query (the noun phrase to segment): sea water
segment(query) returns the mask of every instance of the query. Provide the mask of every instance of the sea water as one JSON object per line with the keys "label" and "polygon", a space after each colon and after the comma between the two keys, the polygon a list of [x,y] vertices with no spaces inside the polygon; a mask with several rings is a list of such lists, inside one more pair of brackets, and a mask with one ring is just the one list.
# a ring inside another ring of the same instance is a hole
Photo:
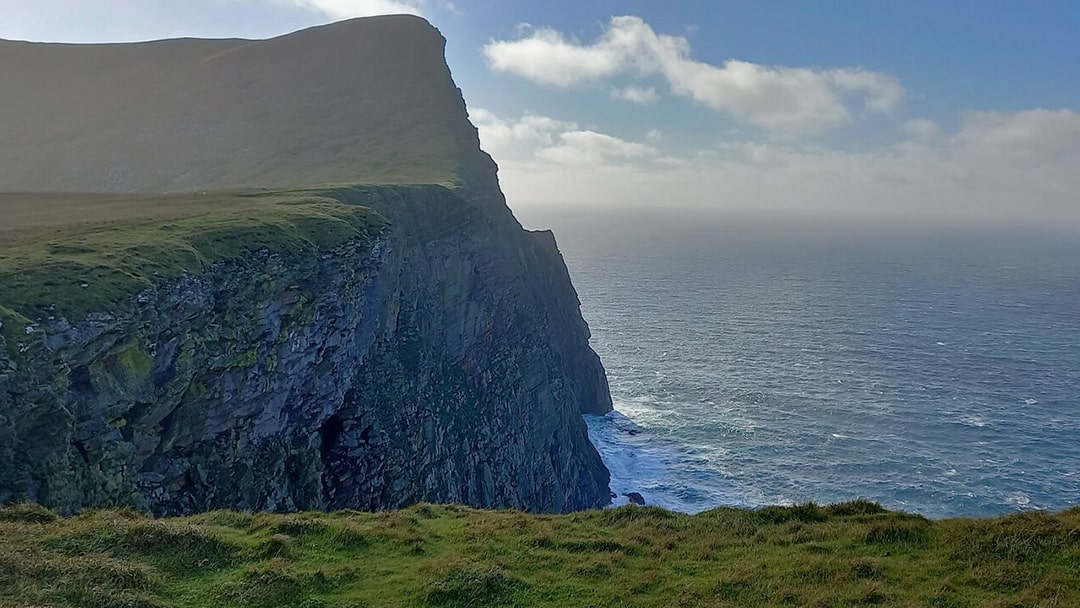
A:
{"label": "sea water", "polygon": [[869,499],[887,506],[931,516],[977,516],[1031,509],[1060,509],[1080,503],[1080,239],[1066,232],[958,222],[763,216],[716,212],[660,213],[555,209],[522,211],[527,227],[554,229],[592,331],[592,343],[606,366],[616,410],[607,416],[586,416],[591,437],[612,474],[612,488],[624,502],[627,492],[640,492],[648,503],[692,513],[721,505],[748,506]]}

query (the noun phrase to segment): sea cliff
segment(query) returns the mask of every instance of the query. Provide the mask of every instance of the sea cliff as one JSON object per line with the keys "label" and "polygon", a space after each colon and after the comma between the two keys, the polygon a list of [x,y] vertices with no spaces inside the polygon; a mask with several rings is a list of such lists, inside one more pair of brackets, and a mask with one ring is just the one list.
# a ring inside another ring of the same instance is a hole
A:
{"label": "sea cliff", "polygon": [[[341,141],[305,143],[285,173],[251,173],[252,158],[211,172],[187,172],[182,182],[220,189],[275,184],[231,194],[212,206],[139,192],[177,182],[166,169],[183,157],[165,141],[149,149],[153,169],[104,184],[59,169],[54,183],[25,163],[0,170],[0,183],[13,190],[126,191],[123,199],[29,199],[21,194],[0,197],[11,223],[0,239],[0,502],[34,500],[68,514],[89,507],[122,505],[166,515],[225,508],[252,510],[385,509],[426,501],[553,512],[599,507],[609,502],[608,474],[587,435],[580,413],[610,410],[606,380],[552,234],[524,231],[512,216],[498,188],[494,163],[483,153],[442,57],[442,37],[429,25],[411,17],[358,20],[294,35],[334,56],[342,50],[318,40],[379,36],[387,29],[413,37],[421,57],[370,59],[359,73],[391,71],[406,89],[438,92],[445,100],[396,133],[410,141],[424,130],[448,155],[432,165],[424,148],[411,160],[399,141],[367,144],[388,151],[396,168],[371,178],[381,159],[355,153],[355,163],[320,164],[326,149],[340,149]],[[216,51],[245,54],[245,67],[262,43],[274,53],[297,43],[286,38]],[[245,134],[211,144],[279,157],[274,147],[245,148]],[[42,159],[58,169],[78,162],[59,147]],[[58,221],[47,210],[86,211],[81,223]],[[260,215],[262,197],[286,197],[268,209],[285,215]],[[5,114],[4,126],[26,139],[34,135]],[[368,108],[397,105],[393,96],[363,100]],[[276,74],[246,90],[279,86]],[[155,128],[170,124],[163,110],[152,114]],[[111,146],[123,141],[126,132],[103,135]],[[314,181],[341,183],[377,182],[383,185],[314,185]],[[106,56],[125,55],[126,49],[106,45]],[[42,45],[39,50],[63,56],[65,50]],[[362,137],[341,123],[348,140]],[[242,111],[224,101],[223,114]],[[41,119],[28,107],[22,119]],[[200,48],[220,41],[190,41]]]}

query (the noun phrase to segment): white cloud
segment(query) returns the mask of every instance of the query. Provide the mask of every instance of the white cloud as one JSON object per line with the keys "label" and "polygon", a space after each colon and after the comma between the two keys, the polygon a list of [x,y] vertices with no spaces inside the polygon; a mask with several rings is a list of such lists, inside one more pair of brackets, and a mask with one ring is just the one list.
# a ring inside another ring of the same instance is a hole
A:
{"label": "white cloud", "polygon": [[560,128],[547,131],[543,142],[517,148],[514,157],[495,155],[500,165],[500,179],[511,205],[581,202],[619,206],[654,206],[661,205],[765,209],[854,211],[897,214],[962,215],[966,218],[1002,218],[1050,221],[1080,227],[1080,134],[1080,113],[1069,110],[1031,110],[1022,113],[972,113],[955,132],[945,133],[931,120],[902,126],[914,138],[894,145],[852,152],[785,141],[749,141],[721,143],[705,149],[672,153],[665,137],[649,135],[641,142],[632,142],[577,128],[574,123],[562,122]]}
{"label": "white cloud", "polygon": [[507,160],[537,160],[547,163],[593,166],[611,163],[618,164],[629,160],[649,158],[658,152],[653,146],[661,136],[660,130],[652,130],[646,135],[647,143],[635,142],[581,127],[576,123],[528,113],[516,121],[504,119],[485,109],[472,109],[469,116],[478,130],[482,148],[501,162]]}
{"label": "white cloud", "polygon": [[423,2],[419,1],[399,0],[277,0],[281,3],[292,5],[311,10],[335,19],[341,19],[390,14],[411,14],[423,16]]}
{"label": "white cloud", "polygon": [[629,86],[624,88],[616,88],[611,91],[611,96],[616,99],[644,105],[656,102],[659,97],[654,87],[645,87]]}
{"label": "white cloud", "polygon": [[897,110],[903,100],[905,92],[903,87],[895,77],[858,68],[841,68],[826,70],[820,73],[838,92],[855,93],[863,93],[865,109],[870,112],[881,114],[891,114]]}
{"label": "white cloud", "polygon": [[528,113],[516,121],[502,119],[486,109],[475,108],[470,110],[470,119],[477,128],[483,149],[495,157],[514,157],[519,150],[528,155],[536,148],[554,145],[559,139],[560,134],[578,129],[578,124],[571,122],[561,121],[544,116]]}
{"label": "white cloud", "polygon": [[[516,41],[493,41],[484,46],[484,53],[490,67],[496,71],[513,73],[538,83],[560,87],[566,87],[609,77],[624,69],[624,56],[620,50],[609,44],[598,44],[591,47],[579,46],[566,41],[559,32],[546,28],[538,28],[531,31],[531,35]],[[529,29],[528,24],[523,24],[518,30],[525,34]]]}
{"label": "white cloud", "polygon": [[689,43],[685,38],[657,33],[639,16],[613,17],[602,35],[592,44],[579,44],[551,28],[527,29],[519,40],[493,41],[483,48],[491,70],[518,75],[539,84],[565,88],[604,80],[623,75],[642,77],[659,75],[666,79],[673,92],[763,128],[783,133],[816,133],[853,120],[853,110],[886,115],[896,110],[905,92],[898,80],[887,75],[858,68],[817,69],[762,65],[731,59],[718,66],[693,60]]}
{"label": "white cloud", "polygon": [[925,141],[934,139],[941,134],[941,128],[937,123],[931,120],[923,118],[907,120],[902,126],[904,131],[911,137],[917,141]]}
{"label": "white cloud", "polygon": [[958,151],[970,156],[1008,158],[1015,162],[1040,165],[1051,163],[1059,163],[1067,159],[1080,160],[1080,113],[1067,109],[1054,110],[1036,109],[1017,113],[979,112],[968,115],[960,132],[950,138],[950,144]]}
{"label": "white cloud", "polygon": [[588,166],[620,162],[626,160],[650,157],[656,155],[656,149],[649,145],[625,140],[606,134],[587,130],[566,132],[559,135],[560,144],[538,150],[536,155],[539,159],[567,165]]}

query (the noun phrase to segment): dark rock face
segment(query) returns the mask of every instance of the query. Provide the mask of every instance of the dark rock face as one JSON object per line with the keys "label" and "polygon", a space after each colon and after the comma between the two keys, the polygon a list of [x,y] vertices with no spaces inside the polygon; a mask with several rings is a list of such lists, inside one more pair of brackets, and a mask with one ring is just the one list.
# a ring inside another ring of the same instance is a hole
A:
{"label": "dark rock face", "polygon": [[644,498],[640,493],[636,492],[631,492],[625,495],[631,504],[636,505],[645,506],[646,502]]}
{"label": "dark rock face", "polygon": [[608,474],[588,439],[580,413],[611,407],[601,366],[587,344],[587,333],[563,265],[554,264],[551,235],[510,230],[453,190],[429,188],[349,190],[339,196],[381,209],[396,222],[382,237],[329,251],[260,255],[218,264],[203,275],[186,277],[140,294],[135,313],[124,317],[94,314],[79,322],[48,320],[18,348],[31,363],[18,368],[0,343],[0,501],[32,499],[66,512],[97,505],[129,505],[167,515],[222,507],[275,510],[397,507],[425,500],[562,512],[608,504]]}
{"label": "dark rock face", "polygon": [[[424,500],[556,512],[608,505],[608,475],[579,414],[611,410],[606,380],[553,235],[524,231],[511,214],[498,187],[495,164],[482,150],[442,56],[444,39],[429,25],[414,17],[387,17],[326,26],[269,41],[184,41],[87,47],[0,42],[0,73],[23,79],[0,94],[0,132],[34,157],[0,156],[0,187],[18,191],[148,191],[356,182],[373,175],[392,183],[451,182],[457,186],[358,187],[331,193],[343,202],[372,206],[393,222],[381,237],[328,250],[285,254],[266,252],[213,265],[205,273],[159,284],[138,295],[127,313],[92,313],[83,319],[43,318],[12,344],[0,339],[0,503],[31,499],[68,513],[91,506],[127,505],[165,515],[219,508],[279,510],[396,507]],[[62,82],[64,95],[49,95],[51,82]],[[125,91],[121,106],[104,93]]]}

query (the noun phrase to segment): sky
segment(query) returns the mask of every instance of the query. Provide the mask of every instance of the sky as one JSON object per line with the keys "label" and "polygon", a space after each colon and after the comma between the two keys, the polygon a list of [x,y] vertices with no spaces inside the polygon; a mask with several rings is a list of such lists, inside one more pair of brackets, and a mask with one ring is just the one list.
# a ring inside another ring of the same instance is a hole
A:
{"label": "sky", "polygon": [[0,38],[68,42],[117,42],[188,36],[263,38],[349,17],[406,12],[426,16],[448,39],[447,60],[480,133],[482,146],[500,165],[500,180],[511,206],[706,207],[747,210],[816,211],[823,210],[896,215],[935,215],[1080,224],[1080,2],[1065,0],[1006,1],[766,0],[727,2],[719,0],[593,0],[0,0]]}

